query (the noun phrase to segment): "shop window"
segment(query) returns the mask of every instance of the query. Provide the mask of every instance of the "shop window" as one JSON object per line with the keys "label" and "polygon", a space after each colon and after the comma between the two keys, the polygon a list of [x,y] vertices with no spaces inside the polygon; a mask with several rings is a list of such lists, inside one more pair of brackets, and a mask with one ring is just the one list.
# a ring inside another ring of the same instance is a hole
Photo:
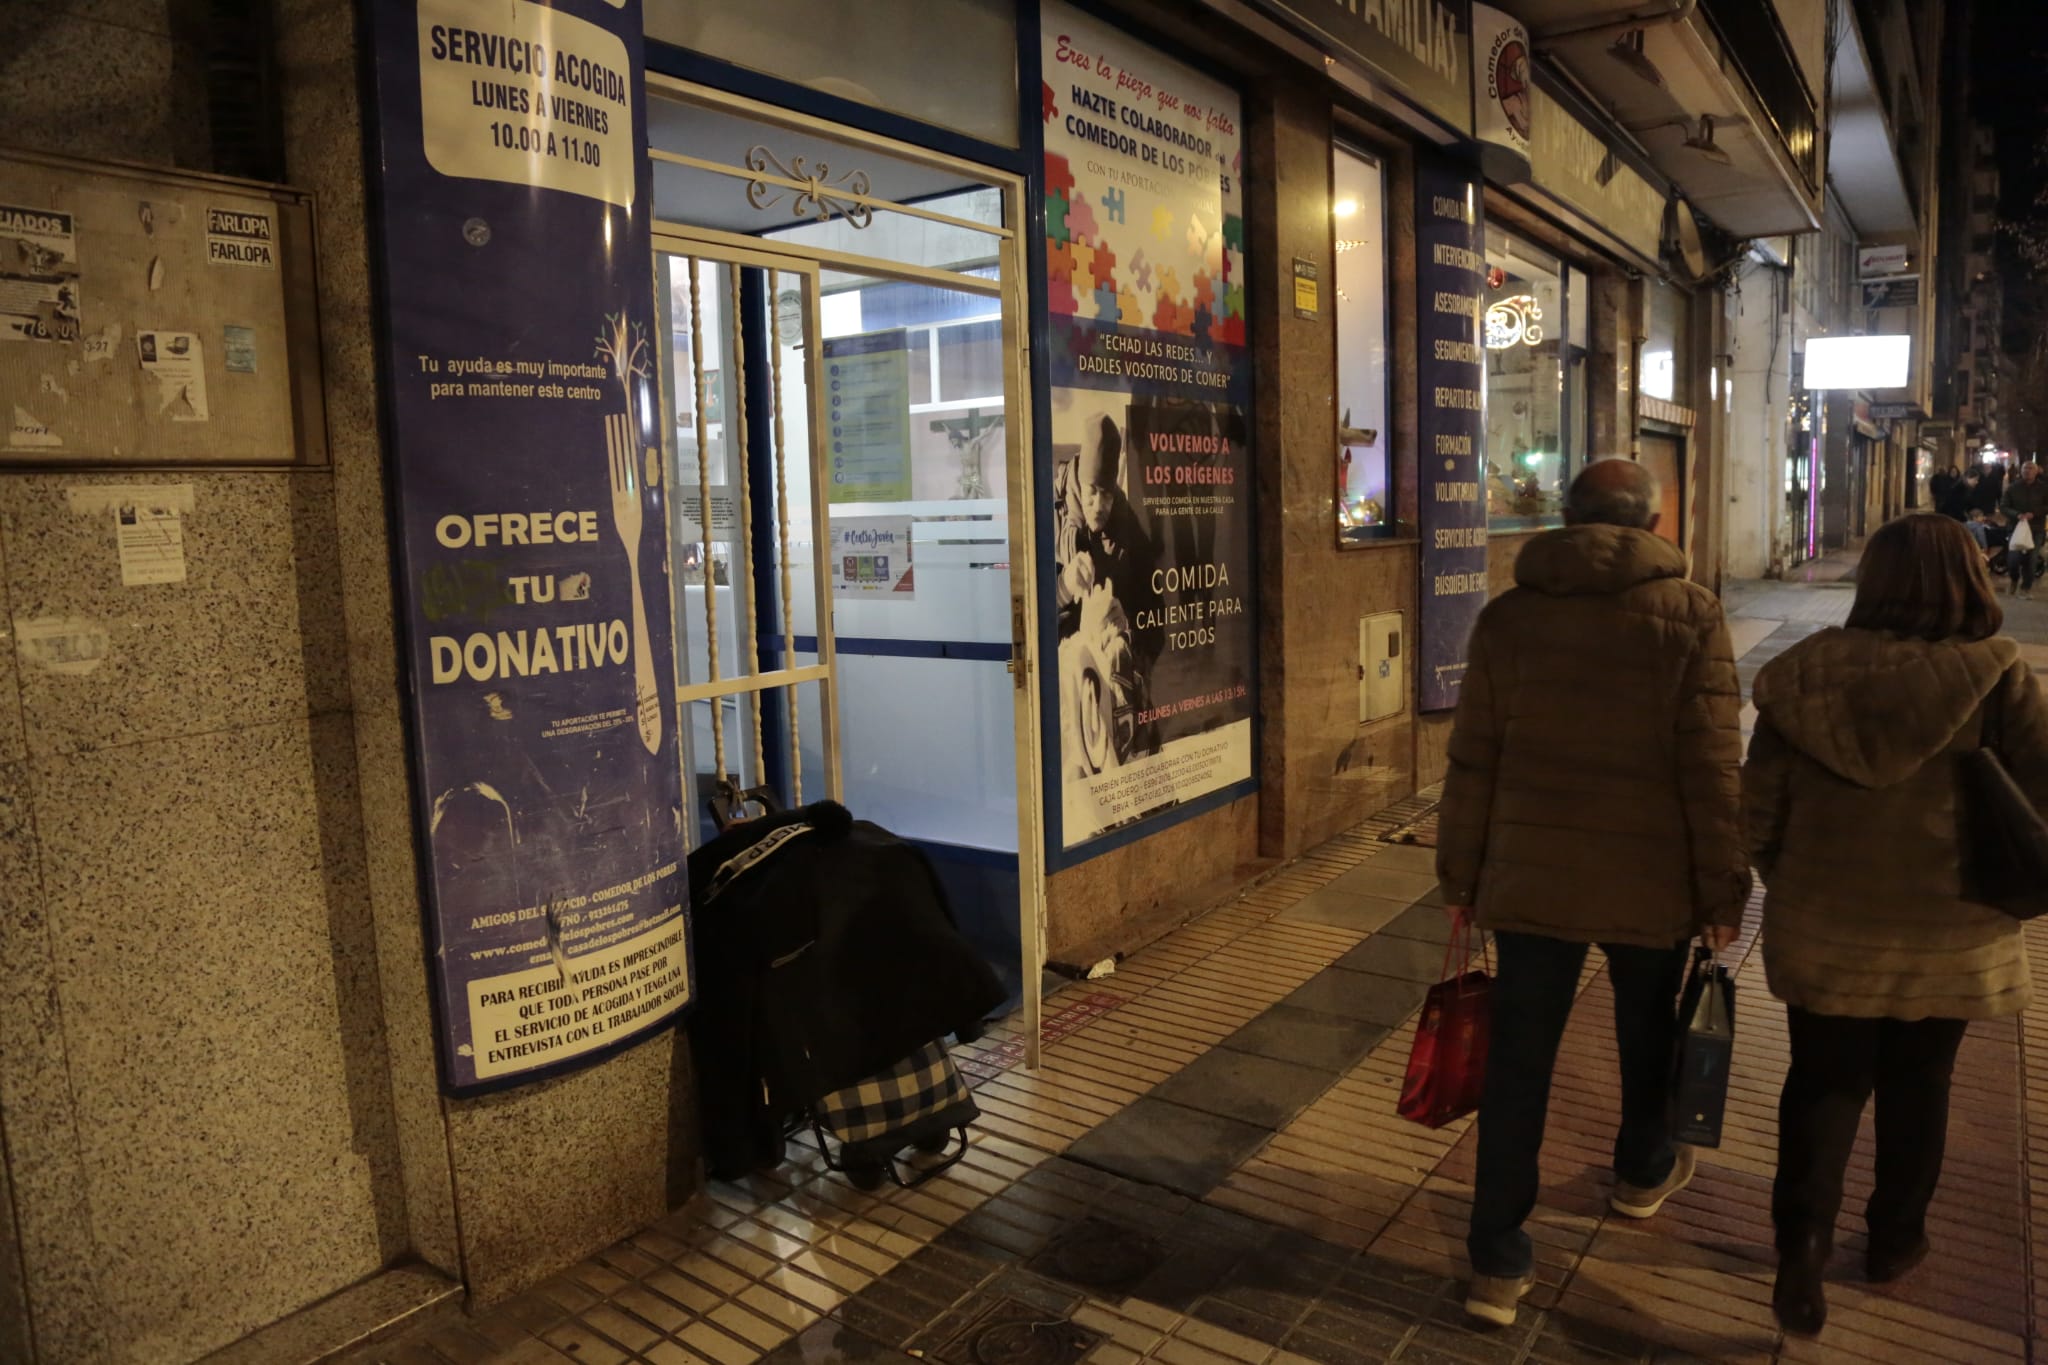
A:
{"label": "shop window", "polygon": [[1585,276],[1575,270],[1568,273],[1557,258],[1494,225],[1486,231],[1487,287],[1482,336],[1486,370],[1487,418],[1486,479],[1490,528],[1497,533],[1537,529],[1561,523],[1565,489],[1585,455],[1585,379],[1586,325]]}
{"label": "shop window", "polygon": [[1018,146],[1017,43],[1014,9],[1006,0],[871,0],[856,6],[837,0],[752,0],[742,5],[705,4],[682,0],[646,0],[644,26],[648,37],[837,96],[1007,147]]}
{"label": "shop window", "polygon": [[1335,247],[1335,306],[1337,321],[1337,389],[1336,508],[1340,544],[1365,543],[1395,534],[1396,516],[1388,407],[1388,343],[1389,315],[1386,286],[1387,255],[1383,168],[1377,161],[1341,146],[1335,150],[1332,207]]}
{"label": "shop window", "polygon": [[1641,392],[1646,396],[1690,406],[1690,394],[1689,297],[1669,284],[1654,280],[1646,283],[1648,326],[1641,359]]}

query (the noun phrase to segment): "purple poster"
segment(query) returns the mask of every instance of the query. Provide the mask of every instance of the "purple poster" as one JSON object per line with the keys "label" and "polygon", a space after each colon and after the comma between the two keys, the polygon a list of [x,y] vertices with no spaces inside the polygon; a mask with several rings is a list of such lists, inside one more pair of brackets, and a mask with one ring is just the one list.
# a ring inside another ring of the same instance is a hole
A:
{"label": "purple poster", "polygon": [[1487,508],[1481,476],[1485,441],[1485,365],[1479,326],[1486,278],[1479,184],[1469,173],[1432,158],[1418,157],[1416,166],[1419,438],[1420,463],[1419,711],[1432,712],[1455,708],[1466,669],[1468,635],[1488,599]]}
{"label": "purple poster", "polygon": [[386,411],[398,516],[399,586],[429,900],[427,924],[444,1086],[455,1094],[492,1089],[588,1063],[672,1021],[691,994],[669,572],[651,316],[650,186],[638,125],[643,99],[639,0],[580,0],[482,5],[461,0],[372,0],[376,136]]}

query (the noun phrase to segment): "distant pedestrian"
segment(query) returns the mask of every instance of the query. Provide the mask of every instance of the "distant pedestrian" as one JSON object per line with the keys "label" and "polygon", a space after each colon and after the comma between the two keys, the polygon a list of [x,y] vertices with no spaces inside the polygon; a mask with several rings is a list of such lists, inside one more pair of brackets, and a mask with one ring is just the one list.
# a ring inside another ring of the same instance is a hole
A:
{"label": "distant pedestrian", "polygon": [[1753,861],[1767,884],[1762,952],[1771,991],[1786,1002],[1792,1058],[1780,1101],[1779,1157],[1772,1207],[1779,1266],[1772,1304],[1787,1332],[1817,1333],[1827,1318],[1822,1276],[1831,1252],[1847,1166],[1865,1103],[1876,1095],[1876,1185],[1867,1205],[1867,1278],[1881,1284],[1910,1272],[1928,1253],[1925,1217],[1942,1170],[1953,1064],[1969,1020],[2017,1015],[2029,1002],[2029,977],[2019,923],[2000,911],[1962,899],[1957,758],[1995,734],[1999,755],[2037,808],[2048,807],[2048,705],[2013,641],[1997,635],[2003,620],[1989,573],[1964,530],[1948,519],[1915,513],[1880,528],[1863,552],[1849,624],[1802,641],[1763,668],[1753,690],[1760,715],[1744,775],[1747,835]]}
{"label": "distant pedestrian", "polygon": [[1937,511],[1959,521],[1967,521],[1973,511],[1988,515],[1991,510],[1979,505],[1978,495],[1983,479],[1981,467],[1974,467],[1961,476],[1958,482],[1950,487],[1937,504]]}
{"label": "distant pedestrian", "polygon": [[1930,505],[1937,508],[1941,506],[1949,491],[1961,482],[1961,475],[1955,466],[1951,465],[1934,473],[1929,481]]}
{"label": "distant pedestrian", "polygon": [[1569,488],[1565,528],[1530,539],[1515,563],[1517,587],[1486,608],[1475,627],[1449,751],[1437,865],[1451,916],[1493,931],[1499,956],[1468,1246],[1472,1270],[1466,1313],[1506,1326],[1533,1282],[1532,1242],[1522,1227],[1534,1208],[1553,1068],[1589,944],[1602,945],[1613,985],[1622,1100],[1611,1208],[1629,1218],[1648,1218],[1694,1177],[1695,1153],[1673,1142],[1668,1108],[1677,995],[1695,932],[1717,948],[1733,941],[1751,883],[1739,832],[1740,702],[1729,634],[1717,598],[1688,580],[1686,555],[1656,534],[1657,482],[1641,465],[1617,459],[1591,464]]}
{"label": "distant pedestrian", "polygon": [[2034,544],[2031,549],[2012,548],[2008,554],[2008,573],[2021,598],[2030,598],[2041,565],[2041,542],[2048,533],[2048,482],[2041,479],[2041,466],[2030,461],[2021,468],[2019,480],[2007,484],[2000,506],[2014,524],[2014,536],[2018,535],[2018,525],[2025,525]]}

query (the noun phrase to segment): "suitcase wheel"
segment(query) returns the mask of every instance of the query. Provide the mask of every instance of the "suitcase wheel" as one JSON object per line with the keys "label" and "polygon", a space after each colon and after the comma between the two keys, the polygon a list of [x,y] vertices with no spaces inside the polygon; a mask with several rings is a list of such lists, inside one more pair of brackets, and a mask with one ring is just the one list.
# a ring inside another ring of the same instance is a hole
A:
{"label": "suitcase wheel", "polygon": [[935,1155],[943,1154],[951,1144],[952,1134],[948,1132],[921,1139],[913,1145],[918,1154]]}
{"label": "suitcase wheel", "polygon": [[864,1163],[845,1166],[844,1173],[851,1184],[857,1189],[863,1192],[872,1192],[881,1188],[890,1175],[885,1165]]}

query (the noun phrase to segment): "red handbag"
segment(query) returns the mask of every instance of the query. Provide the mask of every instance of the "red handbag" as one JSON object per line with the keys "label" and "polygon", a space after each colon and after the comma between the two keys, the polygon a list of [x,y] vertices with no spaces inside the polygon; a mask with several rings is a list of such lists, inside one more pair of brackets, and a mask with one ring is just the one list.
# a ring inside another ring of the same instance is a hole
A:
{"label": "red handbag", "polygon": [[[1436,1129],[1477,1110],[1484,1085],[1490,1032],[1492,978],[1486,969],[1483,937],[1465,923],[1457,926],[1447,947],[1441,982],[1430,988],[1422,1008],[1397,1111],[1402,1118]],[[1479,939],[1480,962],[1474,964],[1475,938]]]}

